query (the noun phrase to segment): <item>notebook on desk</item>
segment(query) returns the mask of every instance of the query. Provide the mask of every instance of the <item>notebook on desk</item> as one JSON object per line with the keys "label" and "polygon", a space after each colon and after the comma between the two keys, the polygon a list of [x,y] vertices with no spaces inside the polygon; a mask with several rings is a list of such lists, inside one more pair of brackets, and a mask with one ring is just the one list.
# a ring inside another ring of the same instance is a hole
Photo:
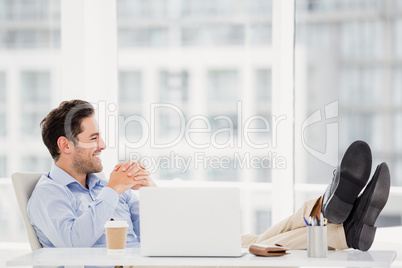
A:
{"label": "notebook on desk", "polygon": [[147,256],[241,256],[241,229],[240,206],[240,194],[237,188],[205,188],[185,187],[181,188],[173,187],[145,187],[140,189],[140,221],[141,255]]}

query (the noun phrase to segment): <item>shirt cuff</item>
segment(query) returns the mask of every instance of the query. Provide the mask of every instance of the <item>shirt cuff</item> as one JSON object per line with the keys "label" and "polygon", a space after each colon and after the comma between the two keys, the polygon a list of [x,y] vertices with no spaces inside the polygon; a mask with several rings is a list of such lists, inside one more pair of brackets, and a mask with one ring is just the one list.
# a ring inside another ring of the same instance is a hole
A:
{"label": "shirt cuff", "polygon": [[102,201],[109,205],[110,207],[115,208],[116,208],[117,205],[119,200],[119,196],[116,191],[109,187],[103,187],[103,188],[99,193],[97,197],[97,201]]}

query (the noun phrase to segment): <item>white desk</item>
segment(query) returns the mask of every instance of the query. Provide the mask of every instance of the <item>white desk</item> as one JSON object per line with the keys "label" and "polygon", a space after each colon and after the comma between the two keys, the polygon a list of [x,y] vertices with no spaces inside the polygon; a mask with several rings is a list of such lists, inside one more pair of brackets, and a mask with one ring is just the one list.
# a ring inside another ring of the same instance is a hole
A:
{"label": "white desk", "polygon": [[107,255],[106,248],[44,248],[22,256],[11,259],[6,262],[6,266],[103,266],[127,265],[144,266],[214,266],[263,267],[318,266],[322,267],[329,266],[356,267],[389,267],[396,257],[396,251],[379,251],[379,250],[364,252],[354,250],[336,251],[328,251],[328,258],[308,258],[306,250],[292,250],[290,255],[279,257],[258,257],[248,253],[238,258],[208,257],[141,257],[139,247],[127,249],[125,255]]}

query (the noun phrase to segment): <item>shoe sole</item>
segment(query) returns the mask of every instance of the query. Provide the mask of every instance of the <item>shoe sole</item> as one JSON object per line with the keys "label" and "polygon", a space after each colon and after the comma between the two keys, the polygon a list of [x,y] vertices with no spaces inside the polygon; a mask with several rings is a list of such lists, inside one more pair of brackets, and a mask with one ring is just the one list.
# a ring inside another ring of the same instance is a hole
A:
{"label": "shoe sole", "polygon": [[340,177],[336,189],[327,201],[326,208],[331,206],[331,210],[326,211],[325,215],[331,223],[337,223],[335,224],[343,223],[349,215],[353,207],[355,201],[359,194],[366,184],[370,174],[371,164],[371,157],[369,158],[369,162],[367,166],[363,166],[362,162],[367,162],[366,155],[371,155],[371,151],[369,147],[365,142],[357,141],[350,146],[345,153],[340,166]]}
{"label": "shoe sole", "polygon": [[376,229],[374,225],[379,215],[386,204],[388,199],[390,186],[390,175],[388,167],[385,163],[381,163],[377,168],[375,173],[373,177],[373,185],[374,189],[371,194],[368,198],[370,200],[364,208],[361,220],[357,224],[356,229],[360,231],[354,240],[354,247],[363,251],[367,251],[371,246],[374,240]]}

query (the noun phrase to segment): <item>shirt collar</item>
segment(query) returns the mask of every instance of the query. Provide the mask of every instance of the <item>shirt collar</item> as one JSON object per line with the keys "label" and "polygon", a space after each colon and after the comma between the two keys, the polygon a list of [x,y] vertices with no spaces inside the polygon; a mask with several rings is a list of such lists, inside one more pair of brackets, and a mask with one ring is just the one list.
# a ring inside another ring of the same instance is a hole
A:
{"label": "shirt collar", "polygon": [[96,176],[95,174],[91,173],[90,172],[87,176],[87,183],[88,187],[90,190],[95,186],[99,186],[100,184],[101,179]]}
{"label": "shirt collar", "polygon": [[[54,181],[64,186],[66,186],[72,183],[79,183],[74,178],[65,171],[53,163],[53,164],[48,177]],[[87,182],[89,189],[91,189],[95,186],[100,184],[100,178],[99,178],[95,175],[91,173],[87,175]]]}

